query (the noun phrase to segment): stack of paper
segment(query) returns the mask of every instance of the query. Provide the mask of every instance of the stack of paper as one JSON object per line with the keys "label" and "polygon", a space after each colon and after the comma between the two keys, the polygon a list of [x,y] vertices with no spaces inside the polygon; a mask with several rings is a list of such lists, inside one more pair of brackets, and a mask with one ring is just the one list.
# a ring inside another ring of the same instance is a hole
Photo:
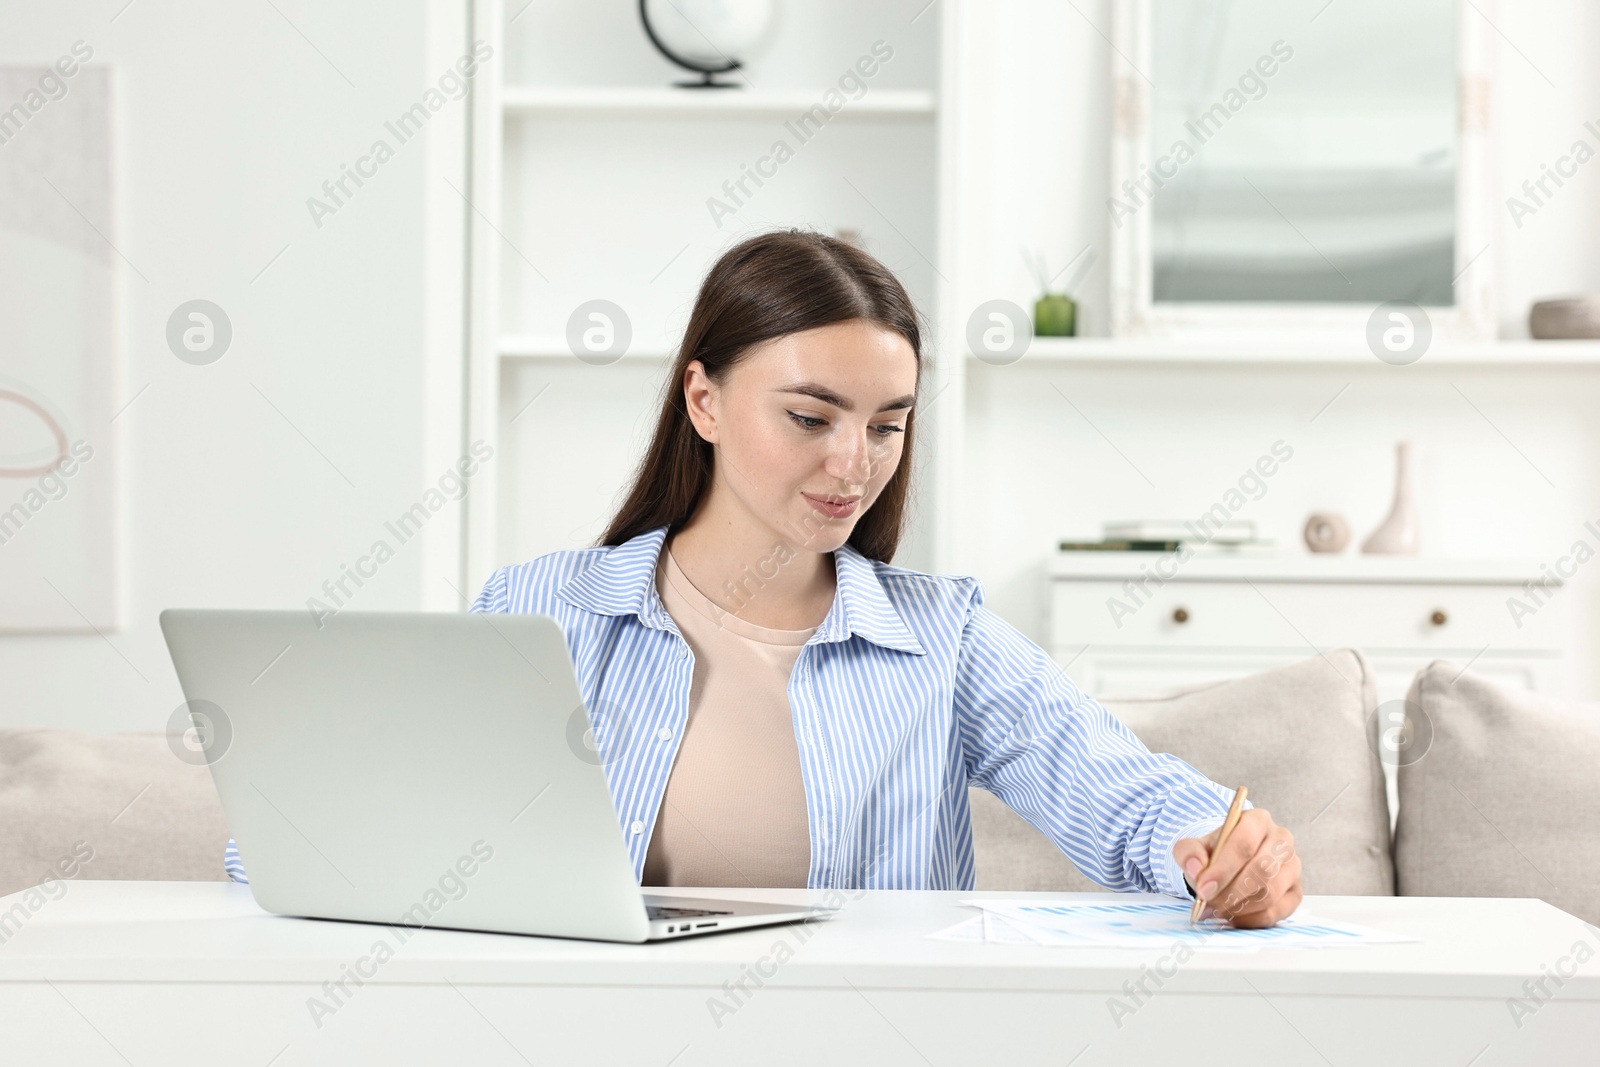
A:
{"label": "stack of paper", "polygon": [[1217,544],[1245,544],[1256,540],[1256,526],[1253,520],[1236,519],[1217,522],[1203,517],[1199,526],[1195,522],[1175,519],[1133,520],[1107,522],[1103,523],[1103,536],[1109,540],[1201,541]]}
{"label": "stack of paper", "polygon": [[1086,541],[1063,539],[1057,543],[1061,552],[1084,552],[1088,551],[1172,553],[1182,551],[1185,559],[1192,555],[1235,558],[1272,556],[1275,551],[1273,540],[1257,538],[1255,523],[1250,520],[1229,520],[1219,523],[1209,516],[1203,516],[1198,520],[1134,520],[1104,523],[1102,540]]}
{"label": "stack of paper", "polygon": [[961,903],[981,910],[979,915],[927,936],[933,939],[994,943],[1033,944],[1061,947],[1119,948],[1168,948],[1181,942],[1195,949],[1223,951],[1252,951],[1265,947],[1302,948],[1347,947],[1419,941],[1415,937],[1393,934],[1354,924],[1325,920],[1298,913],[1266,929],[1236,929],[1215,918],[1190,925],[1190,903],[1164,897],[1143,896],[1124,901],[972,899]]}

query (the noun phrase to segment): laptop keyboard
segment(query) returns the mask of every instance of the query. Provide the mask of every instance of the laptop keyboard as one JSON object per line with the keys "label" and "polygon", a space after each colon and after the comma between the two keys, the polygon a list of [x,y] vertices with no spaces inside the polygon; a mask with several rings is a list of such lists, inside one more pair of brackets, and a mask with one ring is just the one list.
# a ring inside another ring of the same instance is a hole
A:
{"label": "laptop keyboard", "polygon": [[675,919],[692,917],[719,916],[732,915],[732,911],[726,911],[649,905],[646,910],[650,919]]}

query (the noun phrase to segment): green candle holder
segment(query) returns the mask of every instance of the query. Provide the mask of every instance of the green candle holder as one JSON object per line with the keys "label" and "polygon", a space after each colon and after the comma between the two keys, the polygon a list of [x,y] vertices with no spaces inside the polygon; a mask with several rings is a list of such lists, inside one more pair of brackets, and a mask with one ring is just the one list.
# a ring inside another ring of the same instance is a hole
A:
{"label": "green candle holder", "polygon": [[1065,294],[1047,293],[1036,301],[1034,312],[1034,336],[1075,337],[1076,317],[1076,302]]}

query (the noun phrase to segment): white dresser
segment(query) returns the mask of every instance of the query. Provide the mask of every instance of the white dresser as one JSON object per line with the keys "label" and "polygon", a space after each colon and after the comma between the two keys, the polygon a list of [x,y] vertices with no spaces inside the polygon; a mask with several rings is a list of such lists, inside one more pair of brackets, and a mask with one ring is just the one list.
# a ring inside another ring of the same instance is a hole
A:
{"label": "white dresser", "polygon": [[[1506,685],[1567,693],[1565,650],[1570,632],[1568,592],[1552,582],[1528,592],[1524,584],[1541,576],[1538,565],[1517,561],[1425,559],[1348,555],[1253,558],[1194,556],[1182,562],[1166,553],[1057,552],[1051,562],[1051,653],[1083,689],[1098,697],[1143,695],[1182,686],[1243,676],[1340,647],[1359,648],[1373,664],[1381,702],[1403,697],[1416,671],[1436,658],[1454,659]],[[1514,615],[1507,602],[1513,596],[1534,610]]]}

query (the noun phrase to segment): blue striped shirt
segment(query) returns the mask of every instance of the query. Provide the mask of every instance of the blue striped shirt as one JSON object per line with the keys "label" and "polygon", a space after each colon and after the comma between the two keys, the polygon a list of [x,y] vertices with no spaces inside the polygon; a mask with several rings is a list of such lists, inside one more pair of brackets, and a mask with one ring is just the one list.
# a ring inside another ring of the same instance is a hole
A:
{"label": "blue striped shirt", "polygon": [[[967,787],[986,788],[1054,842],[1086,876],[1109,889],[1190,895],[1171,850],[1178,838],[1201,836],[1222,823],[1232,793],[1173,755],[1152,754],[1122,722],[1078,688],[1044,650],[984,606],[983,586],[973,577],[931,575],[870,560],[847,544],[835,551],[836,591],[831,610],[800,652],[788,684],[810,826],[809,887],[972,890],[975,870]],[[641,878],[650,836],[688,715],[694,654],[659,598],[654,575],[668,528],[662,525],[619,545],[553,552],[494,572],[470,609],[476,612],[545,614],[564,630],[636,878]],[[231,838],[224,858],[230,877],[247,881]]]}

